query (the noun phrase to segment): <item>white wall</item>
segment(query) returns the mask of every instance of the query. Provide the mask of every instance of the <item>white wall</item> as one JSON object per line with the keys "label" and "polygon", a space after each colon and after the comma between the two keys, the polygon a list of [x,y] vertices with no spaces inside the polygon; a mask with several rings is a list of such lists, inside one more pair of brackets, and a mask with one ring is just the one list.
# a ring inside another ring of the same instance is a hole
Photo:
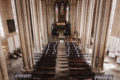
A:
{"label": "white wall", "polygon": [[7,39],[8,42],[9,52],[12,53],[16,50],[20,48],[20,40],[18,34],[17,34],[13,36],[12,36]]}
{"label": "white wall", "polygon": [[108,50],[120,51],[120,38],[113,36],[109,36],[107,43],[107,47],[106,45],[107,49]]}
{"label": "white wall", "polygon": [[[10,54],[7,53],[11,52],[11,53],[15,51],[16,49],[20,48],[20,41],[18,35],[19,37],[18,33],[14,32],[13,33],[9,33],[8,29],[7,20],[10,19],[14,19],[14,17],[12,9],[11,0],[0,0],[0,35],[1,35],[3,39],[2,43],[3,41],[3,45],[5,48],[5,52],[4,53],[6,57]],[[16,25],[15,24],[16,28],[16,32],[17,30],[18,29]]]}

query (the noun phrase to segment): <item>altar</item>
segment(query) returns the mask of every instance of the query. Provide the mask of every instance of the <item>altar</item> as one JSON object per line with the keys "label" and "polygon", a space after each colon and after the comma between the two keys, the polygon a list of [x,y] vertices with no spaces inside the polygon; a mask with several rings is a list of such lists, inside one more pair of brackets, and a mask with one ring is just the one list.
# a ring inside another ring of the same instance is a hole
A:
{"label": "altar", "polygon": [[56,0],[55,4],[54,5],[54,11],[55,15],[54,18],[54,23],[52,25],[52,35],[55,36],[63,35],[64,36],[70,36],[71,34],[70,21],[69,22],[70,14],[70,6],[68,1],[66,0],[67,1],[63,0]]}

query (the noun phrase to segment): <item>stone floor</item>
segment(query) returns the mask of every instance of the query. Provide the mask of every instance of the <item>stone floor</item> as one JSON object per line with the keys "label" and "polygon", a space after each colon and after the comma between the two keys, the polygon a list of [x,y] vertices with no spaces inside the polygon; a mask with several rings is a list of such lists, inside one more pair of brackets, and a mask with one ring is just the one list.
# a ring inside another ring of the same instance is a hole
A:
{"label": "stone floor", "polygon": [[65,49],[65,44],[64,43],[62,44],[58,44],[58,52],[56,62],[56,80],[68,80],[68,74],[69,76],[68,67],[68,61]]}
{"label": "stone floor", "polygon": [[113,80],[120,80],[120,64],[118,64],[114,61],[116,60],[109,57],[106,57],[104,63],[104,70],[105,74],[109,75],[113,75]]}
{"label": "stone floor", "polygon": [[19,59],[9,59],[7,62],[8,72],[10,80],[15,80],[14,74],[15,75],[17,73],[22,73],[21,70],[23,67],[23,65],[22,58],[17,58]]}
{"label": "stone floor", "polygon": [[[120,80],[120,64],[117,64],[114,59],[107,57],[106,56],[104,63],[104,71],[106,75],[113,75],[113,80]],[[15,80],[14,75],[14,74],[18,73],[22,73],[21,70],[23,67],[22,58],[19,58],[15,60],[14,59],[10,60],[7,61],[8,71],[10,79],[11,80]]]}

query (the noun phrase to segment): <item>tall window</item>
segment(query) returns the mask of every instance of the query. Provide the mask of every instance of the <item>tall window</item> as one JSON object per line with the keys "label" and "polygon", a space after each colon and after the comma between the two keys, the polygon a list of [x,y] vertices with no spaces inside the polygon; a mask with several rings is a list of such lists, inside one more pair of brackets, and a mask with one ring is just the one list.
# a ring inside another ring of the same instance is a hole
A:
{"label": "tall window", "polygon": [[69,4],[67,4],[66,11],[66,22],[69,23],[69,19],[70,13],[70,8]]}
{"label": "tall window", "polygon": [[1,14],[0,15],[0,34],[3,38],[4,36],[4,32],[2,23]]}
{"label": "tall window", "polygon": [[58,4],[55,4],[55,10],[56,14],[55,12],[56,18],[56,23],[57,23],[59,19],[58,20],[59,14],[59,9]]}

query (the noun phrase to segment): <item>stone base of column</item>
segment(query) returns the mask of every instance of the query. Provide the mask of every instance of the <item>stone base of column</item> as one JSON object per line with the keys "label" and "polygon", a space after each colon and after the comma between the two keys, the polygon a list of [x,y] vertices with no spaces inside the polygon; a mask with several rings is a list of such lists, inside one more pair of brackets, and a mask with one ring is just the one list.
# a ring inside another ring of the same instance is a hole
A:
{"label": "stone base of column", "polygon": [[33,69],[29,69],[27,70],[22,68],[22,70],[21,68],[22,73],[30,73],[34,70]]}
{"label": "stone base of column", "polygon": [[104,75],[106,73],[103,71],[94,71],[96,70],[92,71],[95,75]]}
{"label": "stone base of column", "polygon": [[89,48],[87,46],[85,49],[85,53],[89,53]]}

